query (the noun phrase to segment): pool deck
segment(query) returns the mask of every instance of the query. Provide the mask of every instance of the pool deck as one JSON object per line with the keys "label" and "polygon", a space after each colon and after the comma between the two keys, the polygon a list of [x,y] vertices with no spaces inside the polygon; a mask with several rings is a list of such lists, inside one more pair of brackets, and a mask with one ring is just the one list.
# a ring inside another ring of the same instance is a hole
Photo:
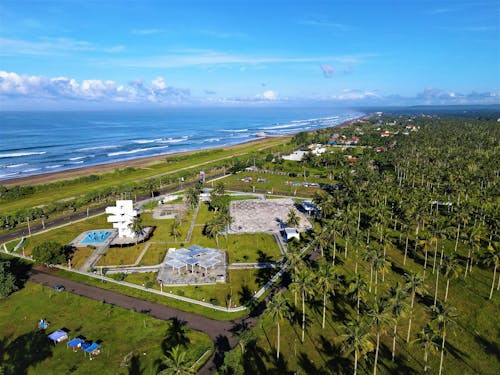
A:
{"label": "pool deck", "polygon": [[[96,248],[101,247],[109,247],[112,241],[118,234],[118,229],[94,229],[87,231],[83,232],[77,236],[74,240],[69,243],[69,246],[78,247],[95,246]],[[88,233],[95,232],[97,231],[106,231],[111,233],[105,241],[100,242],[82,243]]]}

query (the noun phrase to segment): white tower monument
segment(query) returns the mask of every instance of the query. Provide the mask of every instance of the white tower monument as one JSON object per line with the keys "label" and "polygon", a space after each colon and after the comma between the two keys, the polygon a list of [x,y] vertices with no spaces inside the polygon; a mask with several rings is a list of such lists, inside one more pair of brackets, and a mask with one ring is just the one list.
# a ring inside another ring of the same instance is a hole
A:
{"label": "white tower monument", "polygon": [[135,238],[136,234],[131,230],[130,225],[133,221],[134,217],[136,217],[138,213],[133,207],[133,200],[116,200],[116,206],[111,206],[107,207],[105,211],[108,214],[112,214],[107,219],[108,222],[113,223],[113,228],[118,229],[118,234],[120,238],[126,237],[131,238]]}

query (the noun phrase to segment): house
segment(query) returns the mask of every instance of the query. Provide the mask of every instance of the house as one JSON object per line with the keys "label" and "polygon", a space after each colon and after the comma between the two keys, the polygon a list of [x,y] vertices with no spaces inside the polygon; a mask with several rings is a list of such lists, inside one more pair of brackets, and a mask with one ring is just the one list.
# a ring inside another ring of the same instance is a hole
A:
{"label": "house", "polygon": [[394,135],[394,133],[389,131],[383,131],[380,135],[380,137],[393,137]]}
{"label": "house", "polygon": [[289,155],[285,155],[282,157],[284,160],[297,161],[301,161],[306,153],[308,152],[306,151],[298,150],[300,151],[295,151],[291,154]]}
{"label": "house", "polygon": [[295,238],[295,239],[300,240],[300,235],[296,228],[284,228],[283,233],[284,231],[284,237],[287,242]]}
{"label": "house", "polygon": [[302,200],[301,205],[305,212],[306,212],[310,215],[314,215],[318,213],[319,213],[319,208],[314,204],[310,201],[303,201]]}

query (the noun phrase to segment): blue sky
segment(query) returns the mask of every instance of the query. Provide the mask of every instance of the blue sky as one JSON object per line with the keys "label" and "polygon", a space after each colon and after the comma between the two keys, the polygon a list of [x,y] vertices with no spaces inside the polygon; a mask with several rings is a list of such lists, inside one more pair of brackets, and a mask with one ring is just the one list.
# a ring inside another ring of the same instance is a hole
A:
{"label": "blue sky", "polygon": [[303,104],[315,105],[500,103],[500,10],[498,0],[456,1],[297,1],[236,1],[43,1],[5,0],[0,3],[0,108],[50,106],[114,106]]}

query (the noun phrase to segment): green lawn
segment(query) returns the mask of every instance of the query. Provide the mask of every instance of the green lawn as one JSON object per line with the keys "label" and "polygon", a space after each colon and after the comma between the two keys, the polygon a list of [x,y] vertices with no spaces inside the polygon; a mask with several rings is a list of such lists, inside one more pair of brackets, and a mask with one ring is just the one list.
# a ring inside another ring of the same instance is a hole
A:
{"label": "green lawn", "polygon": [[[268,270],[246,269],[244,270],[229,270],[229,278],[227,283],[220,283],[211,285],[189,286],[175,287],[177,286],[167,286],[163,287],[163,291],[190,298],[215,304],[215,305],[226,306],[230,296],[232,296],[232,307],[245,304],[263,285],[277,270]],[[140,285],[144,285],[149,282],[153,284],[152,289],[160,290],[160,286],[155,282],[156,278],[156,273],[138,273],[134,274],[128,274],[125,278],[126,281]]]}
{"label": "green lawn", "polygon": [[164,244],[151,244],[141,260],[139,264],[144,266],[155,265],[161,263],[165,257],[166,253],[168,249],[168,246]]}
{"label": "green lawn", "polygon": [[144,249],[146,245],[145,243],[139,243],[141,244],[125,247],[113,247],[109,248],[103,256],[99,260],[95,266],[111,266],[132,265],[136,262],[139,256]]}
{"label": "green lawn", "polygon": [[[317,178],[309,177],[305,178],[302,176],[292,177],[286,176],[252,172],[242,172],[224,179],[226,190],[237,190],[241,191],[252,192],[254,187],[258,191],[263,191],[273,192],[273,194],[295,195],[296,194],[307,196],[311,196],[320,189],[317,187],[305,187],[301,185],[304,182],[313,183],[332,183],[332,181],[325,178]],[[242,181],[246,177],[251,177],[253,181],[249,182]],[[265,182],[257,182],[259,178],[267,180]],[[286,182],[294,182],[299,185],[290,185]]]}
{"label": "green lawn", "polygon": [[[23,289],[0,301],[0,337],[2,337],[2,350],[0,350],[0,368],[3,367],[6,374],[67,374],[71,373],[86,374],[130,374],[131,369],[134,373],[155,374],[158,369],[157,361],[163,358],[162,343],[168,336],[170,323],[152,318],[147,315],[134,312],[64,292],[56,292],[49,288],[28,282]],[[40,318],[46,318],[50,323],[47,334],[59,328],[67,329],[71,338],[82,335],[89,340],[102,340],[102,353],[91,362],[79,349],[76,353],[67,348],[65,343],[53,345],[49,342],[43,332],[37,332],[36,325]],[[207,335],[190,330],[187,336],[190,342],[187,348],[187,356],[191,364],[213,345]],[[128,354],[128,367],[120,366]]]}
{"label": "green lawn", "polygon": [[55,241],[61,244],[68,244],[84,231],[95,229],[110,228],[111,224],[107,222],[107,215],[101,215],[73,224],[64,226],[60,228],[47,231],[47,232],[35,235],[26,239],[24,245],[17,251],[21,254],[23,246],[25,249],[25,254],[29,255],[37,244],[47,241]]}
{"label": "green lawn", "polygon": [[[337,295],[329,298],[326,325],[325,329],[321,329],[322,295],[316,295],[315,302],[306,304],[307,325],[305,342],[301,344],[301,313],[300,296],[296,312],[297,321],[292,325],[286,318],[281,325],[281,362],[276,364],[276,324],[268,318],[254,328],[257,339],[256,349],[250,349],[246,354],[247,371],[257,374],[291,371],[301,373],[352,373],[353,357],[341,353],[341,344],[342,326],[347,322],[349,316],[355,316],[354,303],[343,296],[345,291],[341,290]],[[471,274],[465,281],[461,278],[451,282],[448,301],[456,308],[456,324],[448,326],[447,343],[447,351],[444,362],[444,374],[500,374],[500,363],[498,357],[498,344],[500,340],[500,322],[497,317],[500,307],[498,291],[490,302],[488,297],[493,271],[476,266]],[[390,351],[392,347],[392,324],[385,328],[381,338],[381,350],[378,369],[380,374],[423,374],[423,351],[418,348],[407,345],[405,341],[408,324],[408,318],[402,318],[398,326],[398,335],[395,363],[390,360]],[[422,270],[422,264],[409,258],[403,267],[403,253],[396,249],[390,249],[387,253],[392,263],[392,272],[387,274],[383,283],[379,275],[379,295],[385,293],[389,285],[394,285],[395,281],[403,282],[403,272]],[[432,299],[434,295],[435,277],[432,273],[432,257],[429,253],[429,265],[427,269],[426,284],[429,298],[417,298],[412,328],[411,340],[416,339],[416,333],[429,321],[430,311],[428,304],[432,305]],[[342,252],[338,253],[341,262],[337,262],[337,270],[348,277],[354,273],[354,254],[351,250],[346,261]],[[373,372],[373,352],[364,360],[360,361],[358,369],[359,374],[368,374]],[[429,355],[431,373],[437,373],[439,366],[439,353]],[[360,260],[359,271],[369,279],[370,268]],[[446,282],[442,276],[439,287],[439,299],[444,297]],[[287,289],[286,296],[290,305],[294,307],[294,295]],[[453,240],[445,243],[445,251],[453,252]],[[466,254],[467,249],[463,246],[458,250],[461,257]],[[371,341],[375,339],[373,330]]]}
{"label": "green lawn", "polygon": [[0,212],[9,213],[28,207],[36,207],[44,205],[54,201],[75,198],[83,195],[90,191],[117,186],[117,180],[124,184],[161,175],[167,175],[180,170],[187,170],[195,168],[194,164],[210,163],[216,160],[230,158],[274,146],[286,142],[289,138],[277,138],[275,139],[267,139],[256,142],[246,144],[236,145],[229,148],[216,150],[212,152],[195,152],[190,156],[185,157],[180,160],[172,159],[173,161],[168,162],[168,156],[164,157],[166,161],[158,161],[147,165],[147,168],[136,168],[134,171],[125,173],[121,172],[114,172],[102,174],[100,179],[96,181],[86,182],[77,182],[59,187],[55,186],[24,198],[7,202],[0,200]]}

